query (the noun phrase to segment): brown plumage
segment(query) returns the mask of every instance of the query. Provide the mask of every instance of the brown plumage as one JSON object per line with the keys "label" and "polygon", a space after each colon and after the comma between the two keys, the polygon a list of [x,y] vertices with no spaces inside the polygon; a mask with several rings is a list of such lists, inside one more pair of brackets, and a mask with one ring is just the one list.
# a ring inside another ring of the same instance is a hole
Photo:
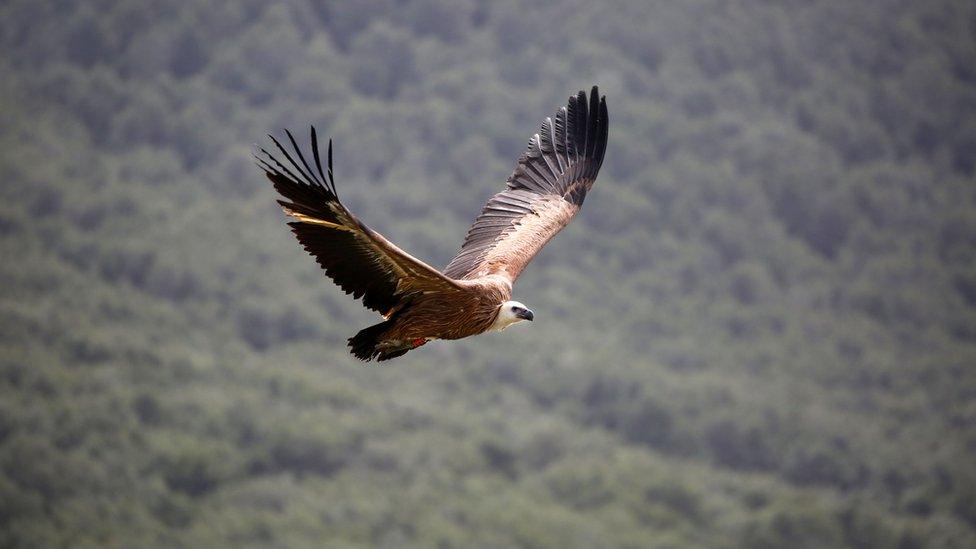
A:
{"label": "brown plumage", "polygon": [[443,273],[405,252],[361,222],[338,200],[333,177],[331,140],[328,151],[328,173],[323,172],[315,130],[311,130],[314,171],[303,155],[290,132],[286,131],[298,161],[271,135],[289,167],[262,148],[258,163],[284,199],[277,201],[295,221],[288,223],[301,244],[340,287],[387,320],[363,330],[348,341],[354,355],[363,360],[385,360],[399,356],[433,339],[459,339],[494,329],[498,331],[519,320],[531,320],[534,314],[521,304],[510,300],[514,281],[539,250],[574,217],[579,210],[600,169],[607,144],[608,120],[605,98],[600,98],[595,85],[588,100],[582,90],[551,118],[547,118],[520,157],[505,189],[491,198],[469,230],[460,249]]}

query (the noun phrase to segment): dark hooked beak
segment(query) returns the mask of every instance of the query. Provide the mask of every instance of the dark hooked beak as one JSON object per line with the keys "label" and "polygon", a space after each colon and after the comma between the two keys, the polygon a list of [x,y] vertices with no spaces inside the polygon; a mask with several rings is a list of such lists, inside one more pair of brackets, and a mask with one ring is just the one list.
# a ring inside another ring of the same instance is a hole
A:
{"label": "dark hooked beak", "polygon": [[516,315],[518,318],[530,321],[534,320],[534,315],[532,311],[528,309],[523,309],[516,313]]}

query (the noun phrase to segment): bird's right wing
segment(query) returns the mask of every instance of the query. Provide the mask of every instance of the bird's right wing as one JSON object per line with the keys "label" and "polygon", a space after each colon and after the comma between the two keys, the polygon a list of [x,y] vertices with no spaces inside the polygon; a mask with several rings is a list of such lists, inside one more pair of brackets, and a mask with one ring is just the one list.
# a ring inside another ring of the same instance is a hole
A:
{"label": "bird's right wing", "polygon": [[412,296],[427,292],[457,292],[463,290],[461,285],[420,260],[407,253],[357,219],[338,199],[333,178],[331,139],[328,152],[328,179],[322,169],[314,126],[311,130],[312,148],[317,175],[307,163],[290,132],[286,131],[299,162],[295,160],[274,136],[269,136],[290,165],[290,169],[262,147],[265,158],[257,157],[258,162],[276,189],[287,200],[279,200],[286,213],[297,220],[289,223],[300,244],[314,257],[330,278],[346,292],[358,299],[362,296],[364,306],[388,317]]}
{"label": "bird's right wing", "polygon": [[568,223],[579,210],[601,167],[608,139],[608,116],[605,98],[600,98],[598,88],[593,86],[587,107],[587,95],[582,91],[569,99],[568,105],[542,123],[540,131],[531,138],[527,149],[518,159],[515,170],[508,180],[506,189],[491,198],[471,227],[459,251],[443,272],[454,279],[471,279],[491,275],[499,275],[513,282],[540,249]]}

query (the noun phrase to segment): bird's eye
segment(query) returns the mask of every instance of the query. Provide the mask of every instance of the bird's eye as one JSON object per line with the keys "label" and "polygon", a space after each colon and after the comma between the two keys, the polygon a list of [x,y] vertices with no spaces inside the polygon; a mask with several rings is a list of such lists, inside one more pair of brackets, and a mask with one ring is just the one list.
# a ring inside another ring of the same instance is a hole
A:
{"label": "bird's eye", "polygon": [[520,309],[518,307],[514,306],[512,306],[511,309],[512,312],[516,312]]}

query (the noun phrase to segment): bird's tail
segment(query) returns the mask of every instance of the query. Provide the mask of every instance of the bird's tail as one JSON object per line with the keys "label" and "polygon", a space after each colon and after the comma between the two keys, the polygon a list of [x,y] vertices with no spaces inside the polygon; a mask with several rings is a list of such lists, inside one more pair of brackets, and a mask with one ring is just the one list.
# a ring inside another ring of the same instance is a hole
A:
{"label": "bird's tail", "polygon": [[360,331],[348,340],[348,344],[351,349],[351,353],[358,358],[364,361],[369,361],[376,357],[381,352],[377,349],[380,337],[390,326],[392,321],[388,320],[378,324],[368,327]]}
{"label": "bird's tail", "polygon": [[364,361],[376,360],[382,361],[401,356],[416,347],[410,345],[400,346],[385,344],[381,341],[381,337],[392,325],[396,319],[393,318],[361,330],[347,341],[353,355]]}

